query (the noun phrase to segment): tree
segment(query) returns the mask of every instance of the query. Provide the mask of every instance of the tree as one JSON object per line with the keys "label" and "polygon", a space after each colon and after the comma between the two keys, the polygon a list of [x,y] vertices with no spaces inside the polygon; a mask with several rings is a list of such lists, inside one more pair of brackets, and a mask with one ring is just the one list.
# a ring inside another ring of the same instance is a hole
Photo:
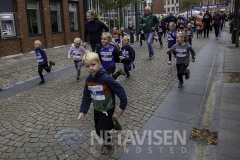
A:
{"label": "tree", "polygon": [[95,5],[102,9],[106,11],[117,11],[119,9],[120,20],[119,22],[121,27],[123,23],[123,16],[122,11],[123,7],[124,7],[132,3],[139,2],[143,1],[141,0],[95,0]]}
{"label": "tree", "polygon": [[179,10],[182,12],[188,10],[190,10],[188,9],[192,6],[190,5],[199,5],[201,1],[202,3],[202,0],[201,0],[179,0]]}

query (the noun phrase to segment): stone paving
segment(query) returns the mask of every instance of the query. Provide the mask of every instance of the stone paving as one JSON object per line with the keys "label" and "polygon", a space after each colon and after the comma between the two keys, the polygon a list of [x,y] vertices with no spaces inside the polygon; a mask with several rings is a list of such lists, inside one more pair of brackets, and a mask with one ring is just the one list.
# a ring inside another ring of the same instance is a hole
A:
{"label": "stone paving", "polygon": [[[115,139],[114,144],[114,149],[110,151],[107,155],[102,155],[99,151],[100,147],[97,143],[91,144],[91,131],[94,130],[93,113],[93,107],[91,107],[87,115],[80,121],[76,120],[79,110],[79,105],[81,102],[82,93],[85,79],[88,75],[84,68],[82,68],[80,82],[76,83],[76,72],[70,73],[68,75],[46,83],[37,87],[38,82],[40,81],[36,80],[36,87],[0,101],[1,110],[0,115],[0,159],[40,159],[38,160],[52,159],[118,159],[124,151],[124,145],[118,145],[116,134],[112,134]],[[153,114],[156,109],[177,81],[175,64],[171,66],[167,65],[168,59],[166,52],[166,43],[164,48],[160,49],[159,43],[154,42],[155,56],[153,60],[148,60],[147,48],[145,44],[143,47],[138,47],[138,42],[135,42],[136,59],[135,63],[136,69],[131,72],[131,78],[127,80],[120,76],[118,80],[124,87],[128,96],[128,106],[122,117],[118,119],[122,126],[123,130],[134,130],[139,131]],[[4,66],[0,70],[0,88],[26,79],[30,77],[37,76],[37,66],[34,53],[28,53],[25,56],[8,60],[1,60],[0,64]],[[67,55],[68,45],[61,48],[47,50],[49,60],[54,60],[56,64],[53,69],[56,69],[74,63],[67,59]],[[201,38],[194,38],[193,43],[193,47],[197,54],[207,41],[207,39]],[[122,141],[126,135],[122,134]],[[117,67],[123,67],[119,63]]]}

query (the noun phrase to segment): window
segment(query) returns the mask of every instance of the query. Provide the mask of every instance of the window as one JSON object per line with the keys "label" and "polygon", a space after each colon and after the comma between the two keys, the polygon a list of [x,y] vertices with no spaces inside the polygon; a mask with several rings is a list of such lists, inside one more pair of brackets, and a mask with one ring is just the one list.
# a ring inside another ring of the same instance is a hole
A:
{"label": "window", "polygon": [[166,5],[166,0],[164,0],[164,5]]}
{"label": "window", "polygon": [[170,8],[168,8],[168,12],[170,12]]}
{"label": "window", "polygon": [[172,0],[172,4],[174,4],[174,0]]}
{"label": "window", "polygon": [[50,8],[51,20],[52,28],[52,32],[62,32],[62,26],[61,11],[61,4],[58,2],[50,2]]}
{"label": "window", "polygon": [[168,0],[168,6],[170,4],[170,0]]}
{"label": "window", "polygon": [[172,7],[172,11],[174,12],[174,7]]}
{"label": "window", "polygon": [[74,31],[79,29],[78,16],[78,7],[77,3],[69,3],[69,14],[70,26],[70,30],[73,31]]}
{"label": "window", "polygon": [[41,23],[40,12],[39,1],[30,1],[32,2],[27,2],[27,17],[29,25],[28,24],[29,28],[29,31],[30,35],[35,35],[42,34],[42,28]]}

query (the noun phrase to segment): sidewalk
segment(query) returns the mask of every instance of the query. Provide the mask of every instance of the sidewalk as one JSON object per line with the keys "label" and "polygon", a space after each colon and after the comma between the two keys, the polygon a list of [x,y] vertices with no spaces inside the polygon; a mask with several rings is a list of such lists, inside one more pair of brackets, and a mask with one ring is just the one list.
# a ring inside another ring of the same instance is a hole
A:
{"label": "sidewalk", "polygon": [[[171,159],[186,160],[200,159],[207,160],[235,160],[240,159],[240,108],[240,80],[236,83],[228,83],[222,78],[229,79],[227,72],[233,72],[238,74],[238,79],[240,76],[240,49],[232,47],[230,43],[230,37],[229,33],[223,32],[220,40],[216,40],[213,34],[208,42],[196,56],[196,62],[190,64],[190,68],[191,76],[189,80],[185,82],[184,87],[179,90],[177,82],[154,113],[141,130],[138,137],[130,145],[125,151],[119,160],[132,159],[144,160],[149,159],[173,160]],[[207,141],[201,138],[194,141],[190,137],[193,128],[201,130],[209,130],[209,132],[218,132],[218,145],[209,145]],[[180,141],[185,136],[186,143]],[[180,133],[178,138],[175,133]],[[155,145],[158,141],[161,145]],[[143,139],[143,142],[138,140]]]}

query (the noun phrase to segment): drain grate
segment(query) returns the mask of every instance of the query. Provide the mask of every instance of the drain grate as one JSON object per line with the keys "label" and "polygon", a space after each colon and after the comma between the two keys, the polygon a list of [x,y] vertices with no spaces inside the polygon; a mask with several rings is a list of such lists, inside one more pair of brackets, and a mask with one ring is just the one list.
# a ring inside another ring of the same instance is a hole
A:
{"label": "drain grate", "polygon": [[213,145],[217,145],[218,141],[218,133],[216,132],[209,132],[209,130],[200,130],[193,128],[193,130],[192,130],[190,138],[195,141],[198,139],[202,139],[206,140],[208,144]]}

